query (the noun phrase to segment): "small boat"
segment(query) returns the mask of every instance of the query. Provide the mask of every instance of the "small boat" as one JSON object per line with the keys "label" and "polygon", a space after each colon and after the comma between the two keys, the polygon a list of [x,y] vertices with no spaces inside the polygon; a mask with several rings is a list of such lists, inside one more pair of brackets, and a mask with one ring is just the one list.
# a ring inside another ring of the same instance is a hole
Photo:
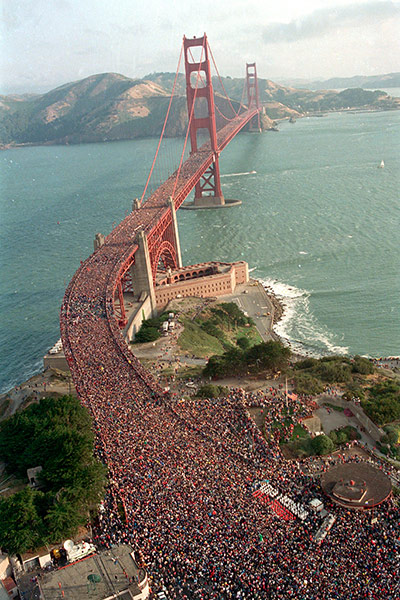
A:
{"label": "small boat", "polygon": [[384,163],[384,159],[383,161],[382,159],[378,167],[379,168],[383,169],[385,165]]}

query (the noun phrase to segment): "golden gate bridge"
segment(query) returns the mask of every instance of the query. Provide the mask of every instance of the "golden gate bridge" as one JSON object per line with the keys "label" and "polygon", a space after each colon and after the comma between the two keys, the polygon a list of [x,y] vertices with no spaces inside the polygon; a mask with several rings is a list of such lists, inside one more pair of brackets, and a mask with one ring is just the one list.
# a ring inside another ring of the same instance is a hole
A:
{"label": "golden gate bridge", "polygon": [[[127,319],[124,301],[124,293],[134,291],[138,295],[143,292],[151,296],[158,269],[167,267],[176,268],[182,266],[176,218],[176,212],[193,189],[195,190],[194,206],[223,206],[225,202],[221,189],[219,155],[232,139],[249,123],[259,118],[260,110],[256,67],[255,63],[246,65],[245,87],[247,91],[247,106],[240,104],[241,111],[236,112],[231,104],[234,118],[223,117],[229,122],[217,132],[216,125],[214,96],[211,73],[210,54],[214,60],[205,34],[198,38],[184,38],[169,105],[160,139],[147,182],[141,199],[135,201],[133,210],[107,237],[99,242],[94,253],[86,260],[75,274],[66,291],[61,311],[61,330],[64,349],[73,377],[77,367],[84,368],[79,358],[83,353],[74,351],[73,342],[80,319],[96,317],[98,310],[102,309],[112,331],[117,324],[120,329],[126,327]],[[166,126],[183,53],[185,65],[188,125],[179,167],[145,200],[145,195],[156,161]],[[198,131],[208,131],[208,140],[198,148]],[[191,148],[189,158],[183,160],[188,138],[190,136]],[[200,59],[195,61],[192,51],[196,47],[200,52]],[[83,315],[79,314],[78,304],[83,308]],[[121,332],[115,331],[117,339]]]}
{"label": "golden gate bridge", "polygon": [[[205,36],[184,41],[189,124],[185,144],[190,135],[192,151],[173,174],[145,200],[137,200],[131,213],[104,239],[99,239],[96,250],[82,263],[66,289],[60,316],[62,343],[78,395],[93,415],[97,452],[108,465],[112,508],[107,515],[114,523],[117,537],[142,548],[155,574],[160,573],[175,585],[195,588],[205,597],[224,598],[233,597],[266,598],[297,597],[305,571],[309,581],[310,598],[323,597],[332,581],[338,597],[348,596],[347,590],[369,592],[383,591],[385,597],[394,597],[395,551],[389,550],[381,563],[381,548],[389,548],[393,536],[387,535],[386,547],[379,544],[375,553],[370,546],[361,559],[368,565],[368,578],[363,577],[362,588],[354,566],[354,556],[361,544],[367,545],[371,533],[346,514],[341,517],[342,528],[334,540],[338,545],[337,560],[332,561],[332,546],[316,549],[312,537],[304,527],[282,527],[277,520],[267,520],[254,494],[254,479],[268,478],[269,482],[286,493],[287,486],[298,492],[299,469],[289,461],[279,469],[282,460],[278,444],[269,447],[241,402],[233,398],[187,404],[174,401],[131,353],[122,334],[127,322],[123,293],[132,289],[151,300],[158,269],[177,267],[181,263],[175,213],[193,189],[200,205],[210,194],[217,205],[223,202],[218,164],[219,154],[241,129],[260,114],[255,65],[247,65],[248,106],[224,127],[216,132],[207,41]],[[276,500],[268,504],[282,520],[295,521]],[[199,90],[209,112],[197,117],[195,104]],[[209,140],[197,149],[197,130],[205,127],[209,132]],[[198,62],[191,60],[190,48],[199,45],[202,55]],[[126,524],[121,525],[119,502],[125,510]],[[396,528],[396,509],[386,511]],[[315,567],[315,560],[323,566],[324,579]],[[383,573],[373,574],[377,564],[383,565]],[[112,542],[113,531],[109,529],[105,538]],[[198,85],[202,71],[205,83],[201,89]],[[315,494],[318,487],[313,483],[308,493]],[[265,529],[269,544],[262,544]],[[206,592],[196,588],[207,582]]]}

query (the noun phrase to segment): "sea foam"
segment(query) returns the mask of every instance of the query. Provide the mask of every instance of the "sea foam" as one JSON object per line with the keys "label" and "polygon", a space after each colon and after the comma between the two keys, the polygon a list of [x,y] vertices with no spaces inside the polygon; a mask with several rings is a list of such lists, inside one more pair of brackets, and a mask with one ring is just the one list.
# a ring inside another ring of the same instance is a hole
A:
{"label": "sea foam", "polygon": [[274,279],[265,279],[261,282],[267,290],[273,293],[282,304],[284,311],[281,320],[274,325],[274,331],[281,339],[286,341],[294,351],[316,357],[328,354],[335,354],[344,355],[348,353],[348,347],[337,345],[335,335],[320,323],[310,309],[310,300],[311,292],[295,287]]}

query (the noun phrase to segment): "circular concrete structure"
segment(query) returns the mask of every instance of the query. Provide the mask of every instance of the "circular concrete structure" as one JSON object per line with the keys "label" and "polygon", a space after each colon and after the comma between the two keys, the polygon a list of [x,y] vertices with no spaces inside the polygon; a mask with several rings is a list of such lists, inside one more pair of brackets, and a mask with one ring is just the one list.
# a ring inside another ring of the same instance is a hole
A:
{"label": "circular concrete structure", "polygon": [[357,463],[347,463],[337,465],[331,468],[321,476],[321,486],[324,492],[336,503],[346,507],[360,509],[366,509],[371,508],[383,502],[390,496],[392,488],[390,478],[382,471],[366,462],[361,462]]}
{"label": "circular concrete structure", "polygon": [[194,201],[186,202],[181,205],[180,209],[189,210],[215,209],[221,209],[241,205],[243,201],[239,200],[229,199],[225,199],[224,204],[212,204],[196,205]]}

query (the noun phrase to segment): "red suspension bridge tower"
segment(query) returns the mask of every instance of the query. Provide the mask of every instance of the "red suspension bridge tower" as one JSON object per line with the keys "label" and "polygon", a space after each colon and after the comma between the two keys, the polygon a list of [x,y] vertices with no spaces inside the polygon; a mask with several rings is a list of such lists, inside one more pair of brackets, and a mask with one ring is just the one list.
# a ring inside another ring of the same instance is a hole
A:
{"label": "red suspension bridge tower", "polygon": [[[219,164],[219,155],[234,137],[257,116],[260,110],[258,96],[257,75],[254,63],[247,66],[243,98],[247,89],[248,107],[242,103],[235,109],[225,89],[205,34],[201,38],[184,39],[166,117],[151,169],[141,200],[135,200],[132,210],[107,238],[98,234],[95,243],[95,253],[121,252],[121,259],[116,262],[112,257],[113,274],[111,287],[107,292],[112,299],[113,310],[119,326],[130,335],[134,328],[140,325],[143,319],[155,314],[161,301],[156,293],[159,286],[173,284],[176,277],[181,281],[183,273],[173,275],[173,271],[180,271],[182,267],[176,211],[180,208],[215,208],[237,204],[242,202],[224,199],[222,191]],[[188,126],[178,169],[173,173],[145,199],[146,192],[156,161],[167,123],[183,53],[185,62],[188,120]],[[232,113],[231,118],[224,115],[214,100],[210,59],[214,64],[224,96],[218,96],[218,103],[224,102]],[[218,131],[216,127],[216,110],[225,121]],[[184,160],[186,145],[190,135],[191,145],[190,156]],[[195,192],[195,202],[184,203],[194,188]],[[199,141],[198,136],[199,131],[207,133],[207,141]],[[126,311],[124,296],[130,308]]]}
{"label": "red suspension bridge tower", "polygon": [[[221,188],[219,161],[219,155],[220,151],[218,147],[215,116],[214,94],[212,81],[207,37],[205,33],[203,37],[190,39],[184,37],[184,50],[187,104],[190,123],[191,154],[198,151],[197,134],[198,130],[204,129],[208,130],[211,148],[213,153],[213,162],[195,186],[195,196],[194,205],[198,207],[223,206],[225,202]],[[191,49],[195,47],[201,47],[201,55],[199,61],[195,61]],[[192,74],[196,75],[193,79]]]}
{"label": "red suspension bridge tower", "polygon": [[[190,209],[205,208],[216,208],[241,204],[241,200],[229,200],[224,198],[221,187],[219,160],[220,153],[222,149],[216,127],[216,110],[211,72],[210,53],[216,69],[215,62],[208,44],[207,37],[205,33],[202,37],[189,39],[184,37],[183,41],[186,81],[187,104],[189,119],[189,129],[191,144],[191,154],[198,153],[198,130],[207,131],[209,138],[209,149],[212,153],[212,162],[196,184],[194,201],[183,204],[182,208]],[[260,109],[257,78],[256,64],[246,64],[246,78],[245,89],[247,89],[248,108],[258,112],[258,125],[252,126],[255,116],[250,123],[250,130],[260,130],[259,113]],[[222,81],[217,70],[220,83],[225,93],[233,114],[233,118],[228,118],[217,108],[222,117],[229,122],[234,122],[243,106],[241,102],[238,113],[228,98]],[[195,59],[191,49],[195,49],[200,57]]]}
{"label": "red suspension bridge tower", "polygon": [[247,92],[248,108],[255,106],[258,110],[257,117],[257,125],[255,124],[256,118],[254,117],[250,122],[250,131],[261,131],[260,122],[260,108],[259,95],[257,73],[256,67],[256,63],[246,63],[246,84]]}

